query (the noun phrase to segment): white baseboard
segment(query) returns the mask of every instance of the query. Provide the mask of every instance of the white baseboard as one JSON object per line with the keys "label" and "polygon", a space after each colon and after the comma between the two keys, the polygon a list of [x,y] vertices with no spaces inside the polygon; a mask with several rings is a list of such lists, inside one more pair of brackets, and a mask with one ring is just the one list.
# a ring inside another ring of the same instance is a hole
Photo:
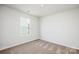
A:
{"label": "white baseboard", "polygon": [[36,40],[38,39],[35,39],[31,40],[24,42],[26,41],[22,42],[12,45],[6,47],[0,48],[0,51],[10,48],[17,46],[22,44],[27,43],[34,40]]}
{"label": "white baseboard", "polygon": [[74,47],[73,45],[73,47],[71,46],[65,45],[67,44],[63,44],[56,42],[52,42],[43,38],[42,40],[44,40],[48,42],[54,43],[62,46],[68,47],[74,49],[79,50],[79,48],[78,47]]}

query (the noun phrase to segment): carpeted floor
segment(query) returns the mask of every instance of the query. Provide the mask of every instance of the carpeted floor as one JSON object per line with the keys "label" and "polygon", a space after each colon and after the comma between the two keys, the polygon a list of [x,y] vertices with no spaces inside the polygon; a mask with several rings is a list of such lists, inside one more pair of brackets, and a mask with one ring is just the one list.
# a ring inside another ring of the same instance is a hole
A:
{"label": "carpeted floor", "polygon": [[38,39],[39,40],[35,40],[21,45],[14,47],[6,49],[2,51],[0,51],[0,54],[78,54],[79,52],[79,50],[74,49],[63,46],[52,43],[42,40]]}

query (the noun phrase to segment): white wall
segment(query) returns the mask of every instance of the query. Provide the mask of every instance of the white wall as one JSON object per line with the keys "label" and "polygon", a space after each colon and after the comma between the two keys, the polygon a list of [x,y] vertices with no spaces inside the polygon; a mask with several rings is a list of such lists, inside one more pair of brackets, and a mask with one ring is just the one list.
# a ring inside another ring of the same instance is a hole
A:
{"label": "white wall", "polygon": [[[36,34],[39,34],[38,25],[39,27],[38,21],[39,23],[38,18],[28,15],[24,13],[18,11],[14,9],[9,8],[4,6],[0,6],[0,49],[9,47],[14,46],[18,44],[19,44],[33,40],[40,38],[38,37],[40,36]],[[20,34],[19,29],[20,31],[19,25],[20,17],[24,17],[32,19],[31,20],[31,27],[30,25],[31,30],[29,31],[31,31],[31,35],[29,37],[25,36],[20,36]]]}
{"label": "white wall", "polygon": [[78,8],[76,9],[71,10],[58,13],[57,13],[53,15],[48,16],[41,18],[41,39],[45,40],[59,44],[64,45],[69,47],[78,48],[79,48],[79,9]]}

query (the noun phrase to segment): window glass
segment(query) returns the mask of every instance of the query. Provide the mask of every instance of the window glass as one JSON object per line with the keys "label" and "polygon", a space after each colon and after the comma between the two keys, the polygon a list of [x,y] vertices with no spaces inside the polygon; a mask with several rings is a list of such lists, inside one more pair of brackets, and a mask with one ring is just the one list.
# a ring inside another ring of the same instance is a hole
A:
{"label": "window glass", "polygon": [[29,18],[21,17],[20,20],[20,31],[21,35],[25,36],[28,35],[29,31],[30,19]]}

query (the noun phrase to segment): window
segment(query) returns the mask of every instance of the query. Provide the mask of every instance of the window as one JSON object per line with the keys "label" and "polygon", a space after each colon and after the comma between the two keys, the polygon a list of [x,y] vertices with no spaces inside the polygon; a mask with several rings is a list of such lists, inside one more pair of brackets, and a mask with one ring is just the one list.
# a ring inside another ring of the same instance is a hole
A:
{"label": "window", "polygon": [[30,19],[29,18],[21,17],[20,20],[20,34],[24,36],[28,35],[30,33],[29,28],[30,30],[29,26],[30,28]]}

